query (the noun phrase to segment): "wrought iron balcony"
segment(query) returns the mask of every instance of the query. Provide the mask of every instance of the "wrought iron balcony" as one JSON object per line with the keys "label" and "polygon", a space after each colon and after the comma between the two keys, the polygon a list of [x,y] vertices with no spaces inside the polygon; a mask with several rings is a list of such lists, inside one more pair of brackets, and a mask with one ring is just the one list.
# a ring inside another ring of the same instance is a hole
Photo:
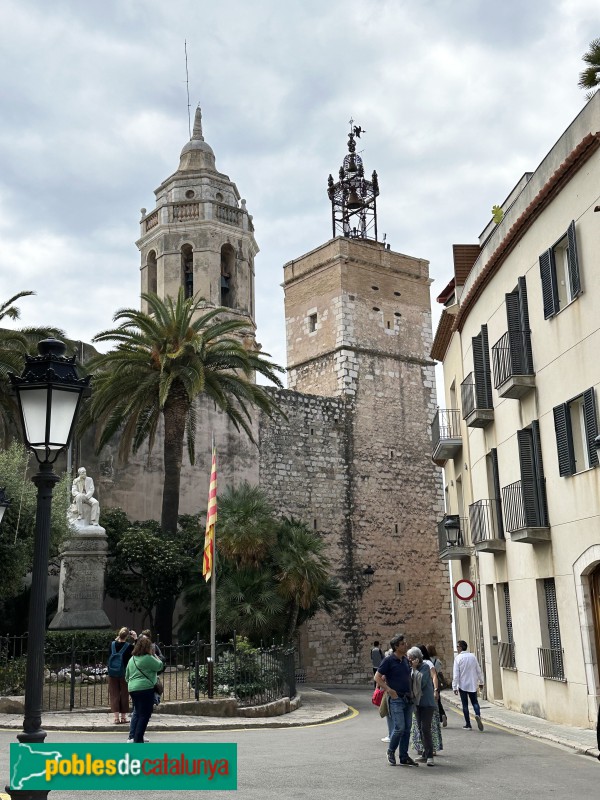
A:
{"label": "wrought iron balcony", "polygon": [[469,518],[471,534],[471,540],[477,552],[505,552],[506,546],[503,525],[501,501],[495,499],[483,499],[469,505]]}
{"label": "wrought iron balcony", "polygon": [[533,369],[531,350],[531,339],[529,330],[508,330],[492,348],[492,357],[494,380],[494,385],[501,397],[518,399],[533,389],[535,385],[535,373]]}
{"label": "wrought iron balcony", "polygon": [[[445,515],[438,523],[438,531],[439,557],[441,561],[460,560],[470,557],[471,549],[469,545],[468,522],[467,518],[462,518],[455,515]],[[450,542],[448,522],[452,523],[451,528],[452,534],[456,535],[456,544]],[[455,522],[457,521],[460,527],[456,528]]]}
{"label": "wrought iron balcony", "polygon": [[468,427],[472,427],[483,428],[492,422],[494,418],[494,413],[493,408],[487,406],[490,404],[485,400],[485,392],[478,386],[476,372],[471,372],[461,384],[461,401],[463,417]]}
{"label": "wrought iron balcony", "polygon": [[498,646],[499,664],[501,668],[512,670],[516,671],[517,667],[516,668],[515,646],[514,642],[505,642],[499,641]]}
{"label": "wrought iron balcony", "polygon": [[539,661],[540,675],[545,678],[562,682],[566,682],[564,671],[564,649],[544,648],[540,647],[538,650],[538,657]]}
{"label": "wrought iron balcony", "polygon": [[438,465],[443,466],[447,460],[455,457],[462,450],[462,441],[460,427],[460,413],[459,409],[438,409],[431,425],[432,441],[433,448],[432,453],[432,458]]}
{"label": "wrought iron balcony", "polygon": [[505,529],[510,533],[511,540],[533,544],[550,541],[550,531],[546,500],[545,481],[537,479],[529,479],[514,482],[502,489],[502,505]]}

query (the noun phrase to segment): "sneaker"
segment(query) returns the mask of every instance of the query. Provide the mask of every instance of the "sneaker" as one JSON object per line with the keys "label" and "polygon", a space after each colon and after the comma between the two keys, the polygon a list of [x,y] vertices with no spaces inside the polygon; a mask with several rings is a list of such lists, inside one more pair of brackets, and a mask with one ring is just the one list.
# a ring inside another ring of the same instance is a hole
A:
{"label": "sneaker", "polygon": [[467,729],[471,730],[472,728],[473,727],[469,724],[467,724],[463,726],[463,729]]}
{"label": "sneaker", "polygon": [[[134,743],[134,739],[132,738],[128,738],[127,743]],[[149,739],[148,739],[144,737],[144,741],[145,743],[149,743]]]}
{"label": "sneaker", "polygon": [[426,763],[427,759],[424,755],[420,756],[416,759],[416,762],[421,763]]}
{"label": "sneaker", "polygon": [[395,755],[393,752],[388,750],[386,756],[387,754],[387,763],[392,766],[396,766],[396,762]]}
{"label": "sneaker", "polygon": [[400,765],[403,766],[417,767],[419,766],[417,762],[413,760],[410,756],[407,756],[405,760],[400,760]]}
{"label": "sneaker", "polygon": [[390,737],[388,736],[384,737],[380,740],[383,742],[389,743],[390,741]]}
{"label": "sneaker", "polygon": [[484,727],[481,719],[480,716],[475,716],[475,719],[479,730],[482,731],[483,731]]}
{"label": "sneaker", "polygon": [[432,767],[435,766],[434,761],[435,760],[431,757],[429,758],[427,758],[426,763],[428,767]]}
{"label": "sneaker", "polygon": [[442,727],[447,727],[447,717],[444,713],[441,718],[442,723]]}

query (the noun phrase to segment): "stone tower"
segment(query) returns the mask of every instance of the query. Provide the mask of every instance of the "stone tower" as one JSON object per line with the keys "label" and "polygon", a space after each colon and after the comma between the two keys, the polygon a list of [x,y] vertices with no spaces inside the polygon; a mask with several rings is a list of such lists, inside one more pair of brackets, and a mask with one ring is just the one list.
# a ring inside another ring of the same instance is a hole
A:
{"label": "stone tower", "polygon": [[[379,194],[376,173],[372,182],[364,181],[364,171],[351,133],[338,184],[328,179],[335,238],[284,266],[284,280],[289,389],[301,394],[340,398],[344,410],[324,422],[318,432],[343,446],[345,463],[337,471],[338,486],[345,485],[339,517],[334,520],[327,496],[312,502],[314,525],[326,539],[343,591],[342,605],[333,618],[321,614],[308,623],[304,641],[307,672],[312,679],[332,679],[331,669],[340,670],[340,659],[345,662],[342,681],[364,678],[369,662],[368,654],[374,638],[386,642],[394,632],[405,632],[413,643],[435,641],[439,651],[451,656],[449,593],[447,567],[438,561],[437,523],[443,512],[440,475],[431,461],[430,424],[436,408],[434,366],[430,359],[431,331],[428,261],[391,251],[390,246],[377,241],[375,197]],[[317,471],[327,445],[313,451]],[[324,463],[322,487],[327,485],[327,469]]]}
{"label": "stone tower", "polygon": [[249,330],[255,331],[254,310],[254,259],[258,251],[251,217],[247,212],[245,200],[241,199],[235,183],[216,169],[214,152],[203,137],[201,111],[199,107],[196,111],[192,136],[181,152],[179,168],[155,190],[156,207],[148,213],[142,208],[141,233],[137,245],[141,253],[141,292],[156,292],[161,297],[176,296],[182,286],[187,297],[198,295],[206,300],[207,307],[224,306],[247,321]]}

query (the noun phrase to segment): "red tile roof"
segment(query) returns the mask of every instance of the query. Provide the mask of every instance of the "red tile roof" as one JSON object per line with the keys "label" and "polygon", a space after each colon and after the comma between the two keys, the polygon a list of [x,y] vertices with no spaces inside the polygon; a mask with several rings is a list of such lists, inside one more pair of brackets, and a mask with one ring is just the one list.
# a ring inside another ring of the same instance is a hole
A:
{"label": "red tile roof", "polygon": [[439,321],[430,354],[432,359],[439,361],[443,361],[452,335],[454,317],[445,310],[444,310]]}
{"label": "red tile roof", "polygon": [[460,286],[464,285],[466,279],[480,253],[480,246],[477,244],[455,244],[453,247],[453,253],[454,269],[456,284]]}

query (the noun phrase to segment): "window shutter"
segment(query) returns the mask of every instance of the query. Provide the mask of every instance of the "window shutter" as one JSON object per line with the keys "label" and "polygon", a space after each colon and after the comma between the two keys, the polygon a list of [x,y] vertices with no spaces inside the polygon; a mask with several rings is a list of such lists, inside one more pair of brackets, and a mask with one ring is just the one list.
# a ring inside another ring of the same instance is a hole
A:
{"label": "window shutter", "polygon": [[551,248],[539,256],[540,273],[542,288],[543,306],[545,319],[552,317],[559,309],[558,288],[556,282],[556,272],[555,268],[553,250]]}
{"label": "window shutter", "polygon": [[597,415],[594,389],[590,388],[583,393],[584,412],[587,446],[589,462],[591,467],[597,466],[599,462],[597,450],[595,444],[595,439],[598,434]]}
{"label": "window shutter", "polygon": [[505,299],[507,315],[509,350],[512,374],[524,374],[523,369],[523,346],[520,325],[520,315],[519,292],[517,291],[505,294]]}
{"label": "window shutter", "polygon": [[537,511],[534,462],[532,436],[530,429],[517,430],[517,435],[521,476],[521,481],[523,508],[525,525],[530,526],[537,527]]}
{"label": "window shutter", "polygon": [[523,345],[525,358],[524,363],[526,370],[524,374],[533,374],[533,360],[531,342],[527,295],[526,281],[525,277],[518,277],[519,308],[521,327],[523,334]]}
{"label": "window shutter", "polygon": [[496,512],[497,534],[498,538],[504,538],[504,532],[500,485],[497,449],[493,447],[490,452],[491,461],[495,508]]}
{"label": "window shutter", "polygon": [[571,294],[573,298],[581,293],[581,284],[577,250],[575,224],[573,220],[569,226],[567,233],[568,243],[568,254],[569,270]]}
{"label": "window shutter", "polygon": [[562,404],[553,408],[559,470],[560,476],[567,476],[572,475],[575,471],[575,460],[573,446],[570,416],[568,404]]}
{"label": "window shutter", "polygon": [[543,527],[549,527],[545,479],[541,447],[541,441],[539,424],[539,420],[533,420],[531,424],[535,478],[536,500],[538,519],[538,524]]}
{"label": "window shutter", "polygon": [[489,347],[487,325],[482,325],[480,334],[481,338],[484,367],[484,379],[486,402],[487,404],[485,408],[493,409],[493,401],[491,377],[491,373],[490,352]]}

